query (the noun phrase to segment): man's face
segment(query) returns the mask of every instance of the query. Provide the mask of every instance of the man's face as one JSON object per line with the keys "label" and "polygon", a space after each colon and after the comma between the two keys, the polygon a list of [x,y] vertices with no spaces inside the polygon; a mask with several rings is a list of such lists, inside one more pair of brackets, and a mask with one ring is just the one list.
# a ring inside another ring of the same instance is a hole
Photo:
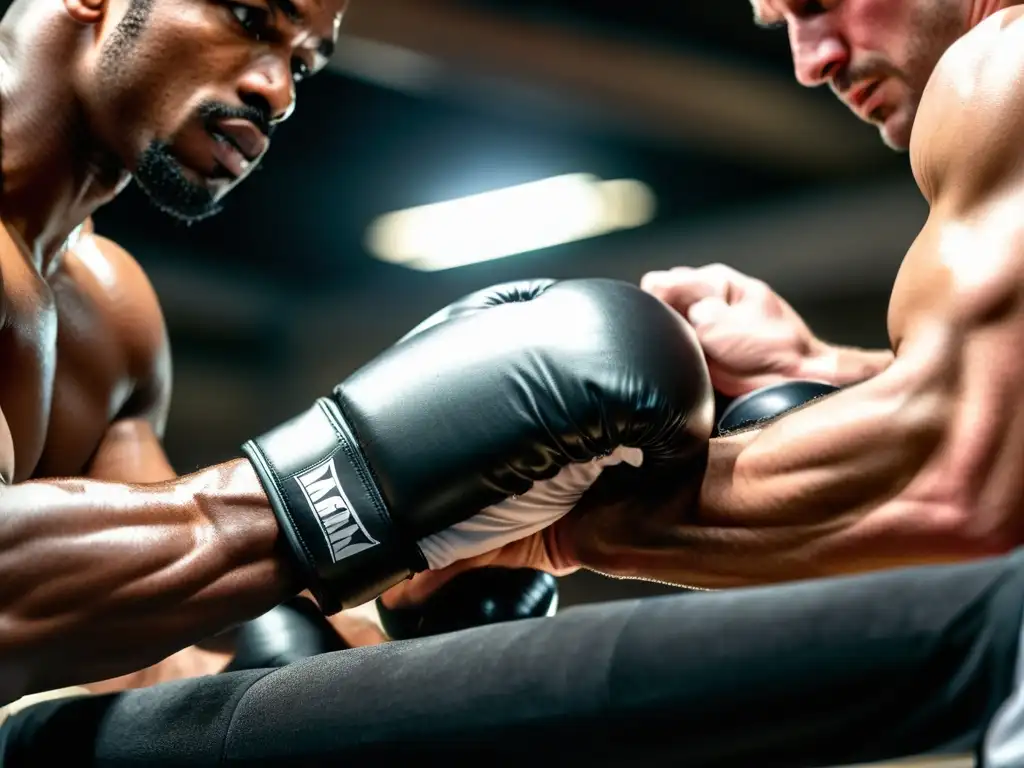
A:
{"label": "man's face", "polygon": [[191,222],[216,213],[220,199],[250,173],[268,149],[271,129],[292,114],[295,104],[294,84],[325,66],[332,52],[346,0],[110,0],[95,41],[82,64],[79,88],[90,127],[102,147],[116,155],[151,199],[164,211]]}
{"label": "man's face", "polygon": [[966,31],[968,10],[966,0],[752,0],[756,22],[764,27],[784,26],[788,32],[796,77],[801,84],[810,87],[826,84],[861,119],[878,126],[883,140],[892,148],[903,150],[909,146],[911,130],[923,90],[938,61],[950,45]]}

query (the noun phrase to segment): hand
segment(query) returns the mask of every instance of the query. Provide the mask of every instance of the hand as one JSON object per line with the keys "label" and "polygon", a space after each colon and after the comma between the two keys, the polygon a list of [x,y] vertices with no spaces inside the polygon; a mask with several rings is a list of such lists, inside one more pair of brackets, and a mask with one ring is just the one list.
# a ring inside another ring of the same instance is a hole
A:
{"label": "hand", "polygon": [[644,276],[641,287],[684,315],[695,330],[706,357],[713,385],[723,395],[735,397],[766,386],[796,379],[815,379],[814,371],[828,356],[829,346],[815,337],[801,317],[765,283],[723,265],[716,264],[699,268],[680,267],[667,271],[650,273]]}

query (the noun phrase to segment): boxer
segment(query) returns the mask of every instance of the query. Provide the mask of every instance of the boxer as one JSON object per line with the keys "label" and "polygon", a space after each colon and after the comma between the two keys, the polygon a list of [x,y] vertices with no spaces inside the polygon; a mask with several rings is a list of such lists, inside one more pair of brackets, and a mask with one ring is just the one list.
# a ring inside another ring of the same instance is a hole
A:
{"label": "boxer", "polygon": [[[9,291],[27,291],[21,313],[55,304],[58,324],[38,338],[42,342],[57,328],[57,339],[33,345],[6,328],[0,346],[5,374],[0,379],[0,442],[6,480],[81,475],[103,480],[143,483],[174,479],[174,472],[159,446],[170,398],[170,360],[161,309],[145,276],[131,257],[113,243],[94,234],[88,217],[75,227],[76,220],[119,189],[125,174],[110,152],[72,146],[74,124],[48,121],[41,133],[37,122],[52,103],[71,103],[70,57],[43,71],[30,43],[20,42],[4,54],[4,168],[2,281]],[[109,43],[93,62],[106,87],[92,95],[111,101],[103,108],[124,109],[154,74],[151,70],[133,69],[134,83],[116,65],[118,55],[138,51],[130,33],[146,20],[149,2],[114,7],[114,17],[86,2],[65,10],[66,19],[87,24],[79,30],[83,36],[108,24]],[[161,207],[186,218],[199,216],[235,183],[222,168],[208,185],[198,185],[165,157],[162,143],[149,143],[140,177]],[[227,663],[230,653],[191,649],[129,676],[91,685],[94,690],[140,685],[215,671]],[[361,645],[385,638],[367,617],[345,614],[329,619],[346,645]],[[16,6],[5,20],[6,30],[25,30],[46,21],[48,10]],[[262,11],[256,7],[222,5],[204,12],[228,14],[242,33]],[[88,170],[88,194],[72,205],[67,198],[81,173]],[[43,82],[64,81],[39,101],[26,101],[24,95]],[[318,26],[333,34],[337,9],[325,7]],[[323,51],[302,50],[295,60],[322,66]],[[277,93],[267,98],[279,104],[291,85],[276,83]],[[5,326],[18,318],[0,301]],[[253,133],[244,120],[235,118],[232,130]],[[197,152],[195,131],[185,141],[191,153]],[[145,137],[123,133],[117,140],[138,141]],[[248,108],[259,124],[259,109]],[[28,376],[8,373],[22,367]],[[255,656],[244,648],[239,650],[249,660]],[[19,449],[12,460],[10,441]],[[75,325],[83,334],[67,332]],[[27,39],[22,31],[14,39]]]}
{"label": "boxer", "polygon": [[773,420],[761,421],[713,439],[700,501],[626,524],[622,510],[603,509],[576,532],[575,557],[601,570],[711,587],[778,581],[1004,553],[1024,541],[1024,422],[1018,417],[1024,390],[1024,360],[1018,350],[1024,327],[1024,172],[1024,88],[1024,5],[962,0],[753,0],[757,23],[787,28],[798,80],[808,86],[827,84],[858,116],[875,124],[890,147],[908,148],[914,176],[930,206],[930,217],[906,254],[892,291],[888,320],[891,350],[842,349],[819,341],[794,311],[764,284],[720,265],[647,275],[641,285],[686,315],[698,333],[715,387],[731,397],[799,378],[834,385],[839,390]]}
{"label": "boxer", "polygon": [[[565,569],[545,532],[568,512],[608,466],[634,464],[652,476],[702,463],[712,420],[710,381],[691,328],[665,305],[631,285],[601,280],[532,284],[489,292],[485,303],[423,326],[290,420],[247,442],[236,460],[177,478],[159,445],[170,396],[170,356],[160,306],[140,266],[121,248],[91,231],[90,215],[134,180],[159,208],[186,221],[213,215],[223,197],[250,174],[268,149],[270,132],[294,112],[296,83],[320,71],[331,54],[346,3],[341,0],[16,0],[0,24],[0,92],[4,182],[0,232],[0,705],[27,694],[136,671],[309,591],[327,616],[365,603],[412,574],[473,560],[479,565]],[[341,345],[348,330],[325,328]],[[691,370],[675,364],[689,354]]]}

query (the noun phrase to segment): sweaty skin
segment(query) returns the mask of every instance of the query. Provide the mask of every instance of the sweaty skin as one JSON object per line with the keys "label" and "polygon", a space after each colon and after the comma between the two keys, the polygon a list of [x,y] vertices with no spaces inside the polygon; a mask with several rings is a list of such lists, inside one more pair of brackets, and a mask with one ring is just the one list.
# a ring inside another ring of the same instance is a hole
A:
{"label": "sweaty skin", "polygon": [[[75,668],[74,683],[88,683],[147,666],[222,628],[256,615],[297,590],[276,552],[276,527],[254,478],[240,462],[177,481],[160,445],[170,394],[170,359],[162,317],[154,294],[139,266],[118,246],[91,233],[74,238],[53,273],[44,281],[24,264],[24,256],[9,237],[0,238],[0,269],[4,275],[0,367],[7,372],[0,382],[0,474],[7,485],[0,492],[0,542],[4,577],[0,582],[0,603],[6,628],[0,643],[0,696],[29,669],[54,669],[55,679],[33,679],[30,688],[40,690],[69,682],[61,673]],[[115,664],[87,657],[93,648],[103,658],[113,643],[120,646]],[[58,637],[63,631],[76,638],[77,653]],[[186,602],[186,611],[171,610],[175,598]]]}
{"label": "sweaty skin", "polygon": [[840,574],[910,564],[952,561],[1008,551],[1024,542],[1024,417],[1020,405],[1024,382],[1024,215],[1024,88],[1024,7],[994,13],[951,46],[938,65],[922,97],[909,148],[914,175],[931,208],[927,223],[905,257],[891,296],[888,324],[895,359],[884,371],[866,381],[784,417],[769,426],[713,440],[699,502],[665,503],[658,512],[640,517],[598,504],[576,512],[576,529],[561,532],[561,548],[582,563],[604,572],[711,588]]}
{"label": "sweaty skin", "polygon": [[[260,485],[246,461],[235,461],[177,478],[160,445],[171,389],[170,359],[164,322],[154,293],[138,264],[118,246],[92,232],[90,213],[117,195],[134,175],[158,205],[184,217],[201,215],[248,174],[259,158],[230,179],[210,158],[226,156],[195,115],[211,115],[251,137],[294,111],[294,82],[323,67],[335,39],[345,0],[300,0],[286,5],[214,0],[17,0],[0,24],[0,88],[4,186],[0,218],[0,591],[0,705],[28,693],[97,681],[123,686],[133,681],[108,679],[148,667],[188,646],[268,610],[302,589],[279,542],[279,530]],[[169,666],[197,671],[178,656]],[[162,678],[152,670],[134,683]],[[135,41],[124,30],[140,30]]]}

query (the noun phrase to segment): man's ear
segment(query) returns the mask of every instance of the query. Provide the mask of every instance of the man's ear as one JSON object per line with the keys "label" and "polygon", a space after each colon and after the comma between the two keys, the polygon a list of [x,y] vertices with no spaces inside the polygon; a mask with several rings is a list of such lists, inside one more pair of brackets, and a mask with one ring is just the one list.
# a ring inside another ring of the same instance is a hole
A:
{"label": "man's ear", "polygon": [[82,24],[95,24],[102,20],[108,8],[108,4],[107,0],[63,0],[64,5],[67,12],[74,20]]}

